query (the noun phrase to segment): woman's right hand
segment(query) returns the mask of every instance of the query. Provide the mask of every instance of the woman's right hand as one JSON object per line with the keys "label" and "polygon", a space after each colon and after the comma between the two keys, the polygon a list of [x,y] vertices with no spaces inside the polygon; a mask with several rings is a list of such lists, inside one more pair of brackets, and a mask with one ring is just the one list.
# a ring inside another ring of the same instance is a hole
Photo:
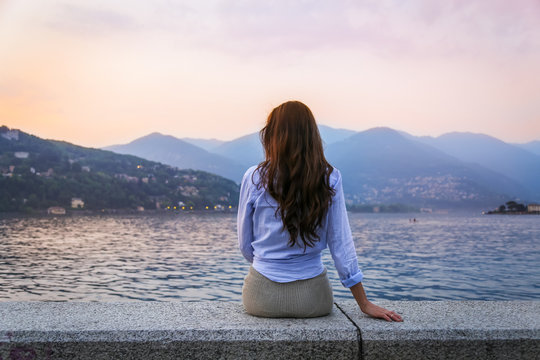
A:
{"label": "woman's right hand", "polygon": [[402,322],[403,320],[401,316],[393,311],[388,310],[372,303],[368,300],[364,290],[361,282],[360,282],[350,288],[350,289],[362,312],[370,316],[376,318],[380,318],[389,321]]}
{"label": "woman's right hand", "polygon": [[389,321],[402,322],[403,320],[401,316],[395,312],[391,311],[367,301],[361,307],[361,311],[370,316],[376,318],[380,318]]}

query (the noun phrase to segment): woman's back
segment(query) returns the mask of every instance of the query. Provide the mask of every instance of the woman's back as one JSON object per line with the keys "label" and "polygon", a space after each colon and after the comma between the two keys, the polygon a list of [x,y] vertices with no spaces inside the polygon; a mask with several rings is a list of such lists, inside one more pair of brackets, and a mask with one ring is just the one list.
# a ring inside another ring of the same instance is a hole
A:
{"label": "woman's back", "polygon": [[356,252],[353,242],[345,206],[340,173],[337,169],[333,169],[330,179],[331,188],[335,190],[330,205],[321,225],[317,230],[318,240],[311,246],[303,246],[300,239],[292,246],[289,241],[290,234],[284,228],[281,218],[277,214],[278,204],[264,188],[258,186],[258,170],[253,166],[245,174],[242,182],[238,215],[239,246],[244,256],[251,262],[254,269],[271,280],[281,283],[312,278],[322,273],[324,269],[321,258],[321,251],[329,247],[341,281],[344,286],[349,287],[361,281],[364,276],[358,267]]}
{"label": "woman's back", "polygon": [[[245,176],[246,186],[249,187],[249,201],[253,203],[254,212],[253,217],[254,228],[253,231],[254,239],[252,243],[255,257],[263,259],[286,259],[304,256],[308,254],[319,252],[325,248],[326,244],[326,216],[317,232],[320,238],[312,247],[304,247],[301,242],[297,242],[291,247],[289,243],[289,233],[284,230],[282,221],[277,213],[278,205],[277,201],[272,197],[266,189],[256,185],[260,179],[255,166],[247,170]],[[336,172],[331,177],[335,186],[336,178]],[[253,182],[249,180],[253,178]]]}

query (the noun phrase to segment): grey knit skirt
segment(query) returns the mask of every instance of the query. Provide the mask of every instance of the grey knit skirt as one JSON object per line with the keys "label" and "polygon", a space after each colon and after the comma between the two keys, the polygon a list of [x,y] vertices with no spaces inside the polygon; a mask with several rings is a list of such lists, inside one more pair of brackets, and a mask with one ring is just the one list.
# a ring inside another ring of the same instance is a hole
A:
{"label": "grey knit skirt", "polygon": [[267,278],[258,272],[251,266],[245,279],[242,291],[242,299],[246,312],[252,315],[263,317],[283,317],[304,318],[324,316],[329,314],[332,310],[333,304],[333,296],[331,287],[326,273],[326,269],[319,275],[313,278],[284,283],[275,282]]}

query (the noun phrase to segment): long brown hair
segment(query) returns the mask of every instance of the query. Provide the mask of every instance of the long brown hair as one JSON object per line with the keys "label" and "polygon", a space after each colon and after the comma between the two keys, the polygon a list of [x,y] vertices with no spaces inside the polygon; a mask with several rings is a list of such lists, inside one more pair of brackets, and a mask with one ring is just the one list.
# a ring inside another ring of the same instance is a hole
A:
{"label": "long brown hair", "polygon": [[296,101],[290,101],[284,103],[272,110],[268,117],[265,127],[260,132],[260,136],[265,152],[265,160],[258,165],[260,177],[259,186],[264,186],[269,193],[278,203],[276,214],[280,215],[284,227],[290,234],[289,246],[294,246],[299,236],[305,248],[314,246],[315,242],[319,240],[318,229],[321,225],[335,192],[329,184],[329,179],[333,169],[325,158],[320,134],[311,110],[303,103]]}

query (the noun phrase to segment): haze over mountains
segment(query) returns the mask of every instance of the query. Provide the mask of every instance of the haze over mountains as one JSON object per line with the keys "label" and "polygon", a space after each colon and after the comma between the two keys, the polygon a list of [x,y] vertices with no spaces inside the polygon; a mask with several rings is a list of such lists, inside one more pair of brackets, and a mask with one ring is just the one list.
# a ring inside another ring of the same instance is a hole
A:
{"label": "haze over mountains", "polygon": [[513,144],[516,146],[533,153],[537,155],[540,155],[540,140],[536,141],[532,141],[528,143],[522,144]]}
{"label": "haze over mountains", "polygon": [[[443,208],[468,207],[495,207],[509,200],[518,200],[528,202],[540,201],[540,155],[534,152],[539,142],[517,145],[509,144],[487,135],[466,133],[451,133],[436,137],[419,137],[387,128],[376,128],[360,132],[343,129],[336,129],[323,125],[319,127],[325,145],[327,159],[342,172],[346,196],[348,204],[379,203],[402,203],[422,207]],[[263,159],[263,152],[258,133],[249,134],[231,141],[221,141],[213,139],[181,139],[154,133],[124,145],[108,146],[107,150],[139,156],[182,168],[191,168],[212,172],[239,182],[245,170]]]}

